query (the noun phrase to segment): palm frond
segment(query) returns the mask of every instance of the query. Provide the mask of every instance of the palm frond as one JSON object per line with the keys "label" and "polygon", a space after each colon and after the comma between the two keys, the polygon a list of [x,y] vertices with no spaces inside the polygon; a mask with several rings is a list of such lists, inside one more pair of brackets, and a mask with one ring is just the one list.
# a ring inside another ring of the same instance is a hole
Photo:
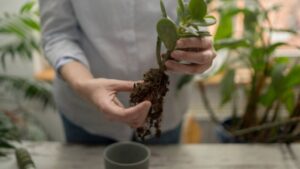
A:
{"label": "palm frond", "polygon": [[19,91],[24,93],[25,98],[32,99],[34,99],[42,102],[44,106],[48,106],[48,105],[53,107],[55,106],[52,93],[49,84],[48,84],[44,82],[34,80],[30,80],[18,77],[9,76],[5,75],[0,75],[0,85],[3,85],[8,86],[8,89],[14,92]]}
{"label": "palm frond", "polygon": [[34,52],[40,53],[40,39],[39,41],[40,29],[39,16],[35,9],[36,3],[35,1],[29,1],[23,5],[19,13],[13,14],[6,13],[2,16],[0,16],[0,36],[4,36],[6,40],[1,42],[0,47],[0,60],[3,68],[5,71],[6,65],[5,65],[7,57],[11,57],[13,60],[15,56],[25,59],[31,59]]}

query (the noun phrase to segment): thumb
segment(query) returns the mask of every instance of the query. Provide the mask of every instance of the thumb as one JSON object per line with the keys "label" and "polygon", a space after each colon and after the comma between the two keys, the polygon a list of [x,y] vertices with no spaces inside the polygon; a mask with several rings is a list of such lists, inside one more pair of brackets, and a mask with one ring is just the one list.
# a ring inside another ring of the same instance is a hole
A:
{"label": "thumb", "polygon": [[114,80],[111,80],[111,85],[110,85],[113,90],[118,91],[127,91],[129,92],[133,90],[135,82],[136,83],[138,83],[138,81],[130,81],[116,80],[112,79]]}

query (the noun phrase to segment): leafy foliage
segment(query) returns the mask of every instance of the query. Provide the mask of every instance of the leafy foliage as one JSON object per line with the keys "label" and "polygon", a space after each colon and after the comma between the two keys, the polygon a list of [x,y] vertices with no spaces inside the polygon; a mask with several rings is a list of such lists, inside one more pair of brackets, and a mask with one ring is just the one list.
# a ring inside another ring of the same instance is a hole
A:
{"label": "leafy foliage", "polygon": [[[6,63],[8,58],[11,57],[12,60],[18,57],[22,59],[30,60],[35,52],[40,53],[41,50],[39,38],[40,32],[39,13],[38,13],[36,1],[28,1],[21,7],[18,13],[6,13],[0,17],[0,36],[6,37],[7,41],[0,44],[0,59],[3,70],[6,70]],[[8,92],[19,92],[24,94],[25,98],[38,100],[42,102],[44,106],[49,105],[54,106],[54,103],[49,84],[19,77],[11,76],[3,74],[0,74],[0,87],[7,89]],[[0,112],[0,149],[5,148],[15,148],[9,141],[19,141],[19,135],[16,126],[7,118],[3,112]],[[0,156],[5,154],[5,152],[0,152]]]}
{"label": "leafy foliage", "polygon": [[17,141],[19,140],[19,136],[18,131],[16,127],[6,115],[2,112],[0,112],[0,157],[3,156],[5,156],[5,152],[3,151],[2,153],[1,149],[14,149],[15,147],[10,142],[10,140],[14,140]]}
{"label": "leafy foliage", "polygon": [[5,43],[1,43],[0,48],[0,57],[3,69],[5,69],[6,65],[6,61],[7,57],[12,57],[13,60],[17,56],[26,59],[31,59],[34,52],[40,52],[40,43],[37,36],[40,31],[40,26],[37,12],[35,8],[35,1],[31,1],[23,5],[18,14],[13,14],[7,13],[0,17],[0,35],[5,37],[9,40]]}
{"label": "leafy foliage", "polygon": [[[0,18],[0,36],[4,36],[12,40],[7,43],[1,44],[0,47],[0,54],[2,67],[5,71],[7,57],[12,57],[13,59],[17,56],[24,59],[31,59],[34,52],[41,52],[39,39],[40,29],[39,16],[36,1],[29,1],[22,6],[18,14],[6,14]],[[0,85],[3,86],[4,85],[9,86],[12,92],[17,91],[23,91],[25,96],[28,98],[41,100],[45,105],[54,105],[52,96],[51,92],[47,86],[41,82],[34,81],[12,76],[2,75],[0,73]]]}
{"label": "leafy foliage", "polygon": [[[244,109],[240,110],[238,114],[241,119],[239,123],[228,130],[240,130],[246,131],[240,138],[249,142],[279,142],[293,135],[299,135],[295,127],[291,130],[286,129],[289,125],[272,125],[278,121],[290,120],[294,121],[296,117],[299,117],[300,103],[300,95],[296,95],[300,84],[299,76],[300,70],[299,66],[287,57],[281,58],[275,57],[275,53],[283,46],[289,46],[288,42],[271,42],[271,33],[278,32],[290,33],[292,35],[296,35],[297,31],[288,28],[284,29],[278,29],[274,27],[270,21],[269,16],[272,12],[276,12],[280,9],[278,4],[266,10],[258,0],[251,1],[251,5],[247,5],[244,7],[237,7],[236,0],[221,0],[222,4],[217,8],[220,18],[215,37],[215,44],[214,45],[216,50],[226,49],[231,56],[227,57],[231,60],[233,55],[235,58],[234,62],[228,61],[223,70],[225,75],[220,85],[221,105],[233,102],[233,114],[232,118],[235,119],[236,112],[235,98],[233,97],[238,89],[242,88],[243,96],[240,100],[245,100],[246,104]],[[251,72],[250,83],[239,85],[234,84],[235,70],[247,67]],[[235,20],[237,16],[241,16],[244,31],[241,37],[236,37],[235,33]],[[267,130],[256,130],[265,125],[268,126],[277,126]],[[282,116],[279,114],[282,106],[289,113]],[[257,133],[252,133],[247,131],[254,131]]]}
{"label": "leafy foliage", "polygon": [[161,41],[162,41],[166,48],[170,51],[174,50],[176,46],[176,42],[179,38],[190,37],[197,37],[210,36],[209,31],[203,30],[203,26],[204,27],[210,26],[216,23],[215,17],[211,16],[206,16],[207,12],[207,6],[205,0],[190,0],[189,3],[186,3],[182,0],[178,0],[177,14],[178,18],[177,26],[171,18],[167,17],[166,10],[162,0],[161,3],[161,8],[164,18],[157,22],[157,32]]}

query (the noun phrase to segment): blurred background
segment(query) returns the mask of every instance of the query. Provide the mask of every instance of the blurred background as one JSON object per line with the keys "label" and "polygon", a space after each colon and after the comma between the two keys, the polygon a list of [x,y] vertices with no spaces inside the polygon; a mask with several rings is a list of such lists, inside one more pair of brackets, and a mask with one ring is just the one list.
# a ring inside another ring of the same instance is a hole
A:
{"label": "blurred background", "polygon": [[[300,44],[300,9],[300,0],[263,0],[259,1],[253,0],[210,0],[209,5],[210,13],[218,19],[218,23],[210,29],[215,41],[215,46],[218,56],[211,69],[196,77],[184,76],[178,83],[178,90],[186,89],[189,93],[191,99],[190,106],[184,121],[182,136],[182,143],[210,143],[223,142],[217,132],[220,124],[229,118],[260,118],[260,124],[278,121],[300,116],[297,105],[298,97],[298,89],[300,82],[298,61],[300,54],[299,48]],[[33,140],[40,141],[44,140],[59,141],[64,141],[63,128],[51,95],[54,72],[42,55],[40,44],[40,31],[38,15],[38,7],[36,1],[16,0],[0,0],[0,116],[0,130],[3,127],[21,130],[21,137],[26,140]],[[288,131],[293,135],[299,136],[298,130]]]}

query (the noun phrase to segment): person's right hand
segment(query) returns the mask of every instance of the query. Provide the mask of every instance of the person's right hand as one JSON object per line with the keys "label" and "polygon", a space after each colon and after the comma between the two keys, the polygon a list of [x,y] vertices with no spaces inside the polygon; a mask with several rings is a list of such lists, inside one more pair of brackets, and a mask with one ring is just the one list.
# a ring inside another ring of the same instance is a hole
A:
{"label": "person's right hand", "polygon": [[91,79],[79,82],[76,86],[75,90],[82,96],[94,104],[100,111],[104,113],[108,119],[113,120],[119,121],[127,124],[133,128],[141,127],[144,123],[151,105],[151,101],[145,101],[135,106],[127,108],[120,102],[116,96],[117,92],[130,92],[133,88],[134,82],[130,81],[125,81],[109,79],[100,78],[98,79]]}

